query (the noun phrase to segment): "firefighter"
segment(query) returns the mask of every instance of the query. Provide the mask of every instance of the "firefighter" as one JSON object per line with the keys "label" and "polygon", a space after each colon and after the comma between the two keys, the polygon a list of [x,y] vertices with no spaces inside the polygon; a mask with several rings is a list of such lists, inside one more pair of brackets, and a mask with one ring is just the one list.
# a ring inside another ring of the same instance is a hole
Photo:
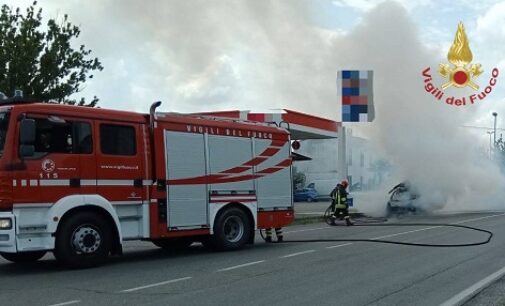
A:
{"label": "firefighter", "polygon": [[41,152],[50,152],[51,146],[51,136],[49,131],[45,131],[40,134],[39,143],[40,143],[39,150]]}
{"label": "firefighter", "polygon": [[331,211],[332,211],[331,221],[331,225],[336,225],[335,220],[341,215],[343,215],[343,219],[346,221],[346,225],[349,226],[354,225],[350,220],[348,209],[347,198],[348,193],[347,193],[346,189],[348,186],[348,181],[344,180],[334,188],[330,194],[330,196],[332,199]]}
{"label": "firefighter", "polygon": [[[283,242],[283,235],[282,228],[275,228],[276,238],[277,236],[277,242]],[[266,234],[265,241],[268,242],[272,242],[272,228],[268,228],[265,230]]]}

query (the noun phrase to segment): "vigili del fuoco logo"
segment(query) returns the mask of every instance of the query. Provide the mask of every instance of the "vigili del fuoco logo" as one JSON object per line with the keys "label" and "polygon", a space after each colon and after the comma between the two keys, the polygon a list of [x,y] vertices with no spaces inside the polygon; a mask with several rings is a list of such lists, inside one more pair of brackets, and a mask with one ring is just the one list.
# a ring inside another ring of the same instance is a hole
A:
{"label": "vigili del fuoco logo", "polygon": [[[447,58],[449,63],[441,63],[438,70],[439,74],[446,81],[439,88],[433,84],[433,80],[429,66],[421,72],[424,78],[425,90],[438,100],[454,106],[462,106],[471,105],[486,98],[493,90],[497,82],[497,78],[499,74],[498,68],[493,68],[491,72],[491,77],[487,83],[480,86],[477,79],[484,71],[480,63],[472,63],[473,57],[465,31],[463,23],[460,22],[452,45],[449,50]],[[461,89],[467,87],[476,92],[466,96],[457,96],[446,94],[448,89],[452,87]]]}

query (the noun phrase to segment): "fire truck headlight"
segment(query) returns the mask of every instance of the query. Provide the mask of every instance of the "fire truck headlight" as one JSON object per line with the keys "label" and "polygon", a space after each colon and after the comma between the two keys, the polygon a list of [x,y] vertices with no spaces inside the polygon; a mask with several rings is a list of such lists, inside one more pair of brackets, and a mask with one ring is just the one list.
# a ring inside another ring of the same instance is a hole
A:
{"label": "fire truck headlight", "polygon": [[0,218],[0,230],[12,229],[12,219],[8,218]]}

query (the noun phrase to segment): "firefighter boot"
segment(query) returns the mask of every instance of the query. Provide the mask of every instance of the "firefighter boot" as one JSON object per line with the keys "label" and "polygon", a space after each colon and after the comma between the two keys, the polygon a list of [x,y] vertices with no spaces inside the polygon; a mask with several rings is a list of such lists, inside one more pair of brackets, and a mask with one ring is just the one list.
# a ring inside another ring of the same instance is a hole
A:
{"label": "firefighter boot", "polygon": [[265,238],[265,242],[270,243],[272,242],[272,230],[271,228],[267,228],[265,231],[266,236]]}
{"label": "firefighter boot", "polygon": [[334,226],[338,225],[335,223],[336,218],[337,217],[333,215],[329,218],[331,218],[331,222],[330,225]]}
{"label": "firefighter boot", "polygon": [[351,226],[354,225],[350,220],[350,219],[348,216],[346,219],[345,217],[346,224],[347,226]]}
{"label": "firefighter boot", "polygon": [[282,228],[275,228],[276,238],[277,236],[277,242],[281,243],[282,241],[283,243],[283,235]]}

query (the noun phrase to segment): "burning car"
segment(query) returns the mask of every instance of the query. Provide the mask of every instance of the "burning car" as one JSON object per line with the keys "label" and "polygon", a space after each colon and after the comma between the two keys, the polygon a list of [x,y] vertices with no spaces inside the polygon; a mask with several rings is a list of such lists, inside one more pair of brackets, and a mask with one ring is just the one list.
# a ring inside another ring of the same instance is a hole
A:
{"label": "burning car", "polygon": [[410,212],[414,213],[418,211],[418,208],[416,208],[416,201],[419,197],[419,196],[408,182],[402,182],[391,189],[388,194],[390,195],[389,201],[387,203],[387,215],[389,216],[395,214],[404,214]]}

